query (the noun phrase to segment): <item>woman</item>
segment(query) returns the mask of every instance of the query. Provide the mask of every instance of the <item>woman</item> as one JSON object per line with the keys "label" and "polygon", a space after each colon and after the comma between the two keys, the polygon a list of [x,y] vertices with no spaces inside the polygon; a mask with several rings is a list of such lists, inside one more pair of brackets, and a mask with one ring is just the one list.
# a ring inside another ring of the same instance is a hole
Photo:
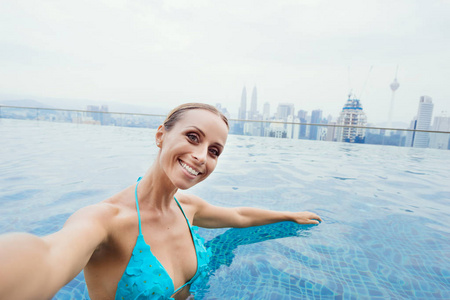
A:
{"label": "woman", "polygon": [[196,233],[192,231],[191,225],[210,228],[231,227],[247,227],[289,220],[302,224],[318,224],[321,219],[316,214],[308,212],[280,212],[251,208],[230,208],[216,207],[195,196],[182,194],[178,190],[188,189],[207,178],[213,171],[224,148],[228,133],[228,120],[211,105],[192,103],[176,107],[157,130],[155,139],[159,152],[153,164],[144,176],[136,183],[108,199],[97,204],[80,209],[71,216],[60,231],[44,237],[21,233],[3,235],[0,239],[0,299],[49,299],[83,269],[91,299],[166,299],[172,296],[176,299],[185,299],[189,294],[189,285],[204,271],[207,264],[208,254]]}

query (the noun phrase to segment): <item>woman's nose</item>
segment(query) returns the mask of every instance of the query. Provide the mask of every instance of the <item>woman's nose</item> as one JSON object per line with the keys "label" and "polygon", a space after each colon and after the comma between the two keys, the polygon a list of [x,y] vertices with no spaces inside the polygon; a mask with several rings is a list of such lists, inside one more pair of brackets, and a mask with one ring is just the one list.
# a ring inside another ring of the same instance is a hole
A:
{"label": "woman's nose", "polygon": [[198,147],[197,151],[193,153],[193,158],[199,162],[201,164],[202,164],[206,163],[207,155],[207,149],[203,147]]}

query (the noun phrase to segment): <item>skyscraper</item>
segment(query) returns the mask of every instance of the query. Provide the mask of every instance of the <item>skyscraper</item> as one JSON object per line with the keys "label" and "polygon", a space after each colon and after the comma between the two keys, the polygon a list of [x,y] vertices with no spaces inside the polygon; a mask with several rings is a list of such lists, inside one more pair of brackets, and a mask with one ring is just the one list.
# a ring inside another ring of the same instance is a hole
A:
{"label": "skyscraper", "polygon": [[222,107],[222,104],[220,103],[216,103],[216,108],[221,112],[222,112],[223,115],[229,119],[230,119],[230,114],[227,109],[228,108]]}
{"label": "skyscraper", "polygon": [[290,103],[281,103],[280,105],[279,103],[277,110],[277,114],[276,118],[282,120],[286,122],[289,115],[294,115],[294,104]]}
{"label": "skyscraper", "polygon": [[[335,139],[337,128],[334,126],[328,126],[326,130],[326,135],[325,140],[328,141],[335,141]],[[336,122],[329,122],[329,125],[336,125]]]}
{"label": "skyscraper", "polygon": [[[430,130],[430,127],[432,116],[434,104],[432,102],[432,98],[428,96],[421,96],[420,98],[418,111],[417,115],[411,123],[410,129],[419,130]],[[409,133],[406,140],[406,146],[416,147],[420,148],[424,148],[428,147],[429,141],[429,132],[414,132]]]}
{"label": "skyscraper", "polygon": [[251,102],[249,114],[248,118],[252,120],[256,120],[258,119],[257,102],[257,92],[256,85],[253,89],[251,98]]}
{"label": "skyscraper", "polygon": [[[449,149],[449,134],[439,133],[431,133],[430,136],[430,141],[429,146],[430,148],[445,149]],[[450,130],[450,117],[447,117],[446,113],[442,111],[441,116],[434,117],[433,123],[431,129],[434,131],[445,131],[449,132]]]}
{"label": "skyscraper", "polygon": [[[318,109],[319,110],[313,110],[311,114],[311,124],[317,124],[321,123],[322,119],[322,110]],[[319,126],[310,126],[310,130],[309,139],[312,140],[317,140],[318,136],[318,132]]]}
{"label": "skyscraper", "polygon": [[108,106],[106,105],[102,105],[101,107],[93,105],[88,105],[86,109],[87,110],[86,115],[86,117],[91,119],[92,121],[97,122],[103,125],[109,125],[110,123],[110,115],[106,113],[108,113]]}
{"label": "skyscraper", "polygon": [[[367,122],[367,119],[359,99],[352,99],[350,94],[348,99],[341,112],[337,122],[338,125],[348,125],[352,126],[365,127]],[[343,142],[358,143],[364,143],[365,137],[365,128],[345,127],[339,127],[337,130],[337,141]]]}
{"label": "skyscraper", "polygon": [[238,134],[244,134],[244,131],[245,121],[242,121],[248,119],[246,118],[247,102],[247,95],[246,88],[244,85],[241,96],[241,101],[240,106],[238,112],[238,121],[236,122],[235,123],[233,127],[234,129],[233,133]]}
{"label": "skyscraper", "polygon": [[265,102],[264,104],[263,111],[263,120],[268,120],[270,117],[270,104],[269,102]]}
{"label": "skyscraper", "polygon": [[299,138],[306,138],[307,125],[304,124],[307,123],[307,115],[308,117],[307,111],[303,110],[299,110],[297,116],[299,120],[300,123],[304,123],[301,125],[300,124],[299,133]]}
{"label": "skyscraper", "polygon": [[[287,118],[287,123],[289,123],[290,124],[286,124],[286,136],[288,139],[292,139],[293,137],[294,129],[294,125],[292,124],[294,120],[293,119],[293,115],[288,115]],[[297,138],[296,136],[295,138]]]}
{"label": "skyscraper", "polygon": [[243,120],[247,119],[246,118],[247,102],[247,96],[246,87],[244,86],[242,91],[241,98],[241,103],[240,105],[238,119]]}
{"label": "skyscraper", "polygon": [[111,115],[109,114],[108,113],[109,110],[107,105],[102,105],[100,109],[101,113],[102,112],[104,113],[100,114],[100,121],[102,125],[109,125],[111,121]]}
{"label": "skyscraper", "polygon": [[299,110],[297,114],[297,117],[301,120],[305,120],[306,123],[307,115],[308,115],[307,111],[303,110]]}

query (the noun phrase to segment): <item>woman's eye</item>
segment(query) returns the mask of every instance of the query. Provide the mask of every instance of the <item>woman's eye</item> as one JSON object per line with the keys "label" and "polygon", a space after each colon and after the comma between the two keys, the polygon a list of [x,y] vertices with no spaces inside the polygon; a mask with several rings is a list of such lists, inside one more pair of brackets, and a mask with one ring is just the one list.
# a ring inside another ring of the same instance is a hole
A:
{"label": "woman's eye", "polygon": [[187,134],[188,139],[193,142],[198,142],[199,140],[197,135],[195,134]]}
{"label": "woman's eye", "polygon": [[213,156],[217,157],[221,154],[220,153],[217,149],[213,148],[212,147],[209,151]]}

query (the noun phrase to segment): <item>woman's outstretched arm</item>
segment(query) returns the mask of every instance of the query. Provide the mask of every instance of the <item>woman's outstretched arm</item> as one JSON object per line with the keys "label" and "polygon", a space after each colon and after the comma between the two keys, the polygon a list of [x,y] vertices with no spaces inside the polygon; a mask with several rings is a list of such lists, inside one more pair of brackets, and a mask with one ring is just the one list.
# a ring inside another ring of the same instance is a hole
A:
{"label": "woman's outstretched arm", "polygon": [[255,208],[247,207],[225,208],[212,205],[198,197],[194,196],[187,196],[191,199],[189,200],[196,208],[196,212],[194,216],[193,224],[200,227],[213,228],[230,227],[239,228],[263,225],[286,221],[292,221],[301,224],[319,224],[322,220],[317,214],[305,211],[303,212],[277,211]]}
{"label": "woman's outstretched arm", "polygon": [[97,247],[107,238],[107,231],[105,225],[105,208],[100,205],[94,205],[79,210],[70,217],[60,231],[44,237],[39,237],[26,233],[13,233],[0,235],[0,299],[51,299],[54,294],[77,275],[84,267]]}

